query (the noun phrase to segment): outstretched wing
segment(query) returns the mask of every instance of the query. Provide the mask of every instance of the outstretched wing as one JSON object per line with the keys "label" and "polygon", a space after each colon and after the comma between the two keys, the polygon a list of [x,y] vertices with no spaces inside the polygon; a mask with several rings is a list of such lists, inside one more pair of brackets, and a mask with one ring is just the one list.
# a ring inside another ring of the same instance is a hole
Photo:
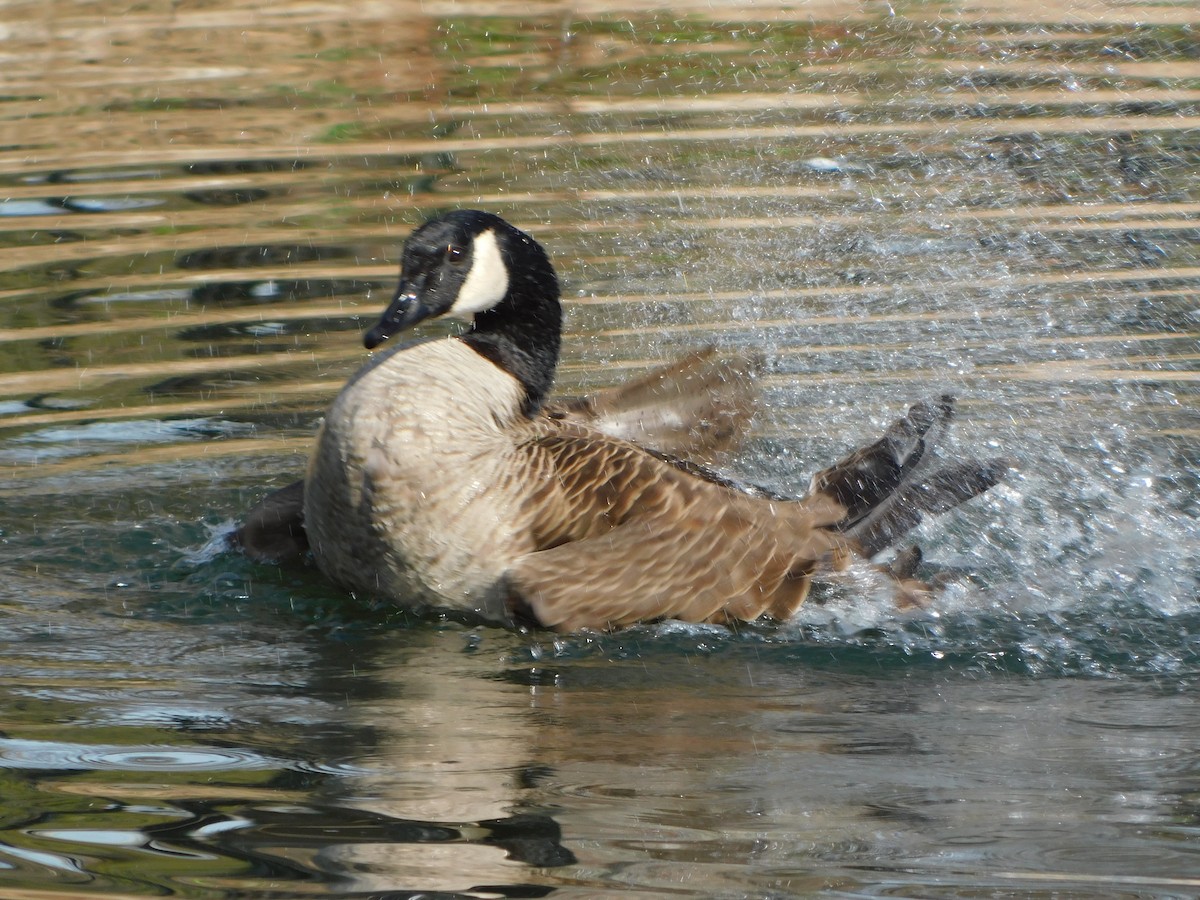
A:
{"label": "outstretched wing", "polygon": [[648,372],[644,377],[580,397],[555,399],[544,408],[548,416],[586,425],[600,432],[696,462],[711,461],[736,445],[744,436],[758,401],[757,377],[762,364],[760,359],[744,355],[720,357],[714,347],[705,347]]}
{"label": "outstretched wing", "polygon": [[629,443],[580,429],[540,436],[523,447],[534,470],[546,473],[540,489],[528,498],[526,509],[538,549],[519,558],[508,574],[513,604],[523,607],[543,625],[563,630],[617,627],[639,621],[666,618],[700,621],[753,620],[765,614],[786,619],[804,599],[814,565],[845,541],[822,527],[844,516],[842,506],[820,499],[805,504],[752,497],[680,468]]}

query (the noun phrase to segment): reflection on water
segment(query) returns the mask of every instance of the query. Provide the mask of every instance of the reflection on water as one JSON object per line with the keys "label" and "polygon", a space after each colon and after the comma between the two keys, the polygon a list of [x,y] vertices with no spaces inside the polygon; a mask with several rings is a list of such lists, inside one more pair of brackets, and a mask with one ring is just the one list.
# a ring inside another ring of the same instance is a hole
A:
{"label": "reflection on water", "polygon": [[[303,618],[280,615],[276,666],[263,663],[263,647],[235,636],[248,622],[218,624],[228,679],[215,680],[212,660],[176,663],[169,674],[194,685],[213,680],[190,710],[147,670],[109,676],[103,693],[89,683],[42,685],[42,715],[23,729],[142,736],[141,745],[71,745],[54,740],[5,741],[0,772],[9,800],[0,853],[9,883],[139,894],[163,889],[259,896],[289,886],[363,897],[401,889],[504,896],[647,894],[790,896],[811,892],[957,896],[982,884],[1020,896],[1187,895],[1194,887],[1198,717],[1187,692],[1072,679],[972,678],[868,655],[835,659],[821,649],[767,639],[728,644],[711,629],[692,627],[561,642],[556,647],[494,630],[421,628],[382,635],[373,627],[337,647],[321,637],[299,638]],[[5,705],[20,710],[32,692],[9,687]],[[100,675],[105,659],[75,667]],[[171,732],[172,744],[146,738]]]}
{"label": "reflection on water", "polygon": [[[1195,893],[1199,724],[1188,701],[1200,668],[1197,578],[1200,95],[1194,5],[924,4],[678,6],[670,16],[630,6],[393,3],[345,6],[147,4],[117,16],[88,2],[7,9],[0,198],[0,893],[7,897],[359,895],[596,896],[1188,896]],[[357,334],[391,292],[398,240],[427,214],[466,205],[494,210],[535,233],[552,252],[568,297],[563,390],[603,384],[705,341],[767,354],[766,405],[737,469],[787,491],[919,397],[946,390],[960,397],[960,445],[1015,457],[1017,474],[980,502],[918,535],[938,568],[962,575],[932,614],[896,618],[869,598],[833,591],[784,628],[740,631],[670,626],[570,639],[463,628],[351,603],[305,569],[266,569],[213,551],[209,539],[266,490],[297,477],[323,406],[364,357]]]}

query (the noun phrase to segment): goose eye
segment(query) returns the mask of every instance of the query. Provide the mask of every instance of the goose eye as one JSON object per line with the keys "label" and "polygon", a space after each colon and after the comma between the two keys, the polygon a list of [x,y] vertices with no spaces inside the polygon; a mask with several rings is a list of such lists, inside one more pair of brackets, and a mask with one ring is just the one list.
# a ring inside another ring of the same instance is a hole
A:
{"label": "goose eye", "polygon": [[445,257],[446,261],[452,264],[457,264],[462,262],[466,256],[466,251],[460,246],[451,244],[447,247],[445,253]]}

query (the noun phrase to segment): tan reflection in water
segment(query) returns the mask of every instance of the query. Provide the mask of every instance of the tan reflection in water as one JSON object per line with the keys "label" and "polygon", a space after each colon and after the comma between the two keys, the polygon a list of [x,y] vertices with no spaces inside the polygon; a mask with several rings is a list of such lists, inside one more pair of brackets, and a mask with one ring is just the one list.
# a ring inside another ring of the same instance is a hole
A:
{"label": "tan reflection in water", "polygon": [[[509,816],[519,803],[521,770],[533,762],[543,727],[526,688],[496,679],[496,655],[463,653],[464,636],[420,630],[398,635],[396,646],[383,649],[372,662],[372,678],[382,686],[382,699],[354,704],[349,711],[352,719],[378,733],[378,758],[368,761],[374,773],[355,782],[346,803],[397,819],[449,823],[470,823]],[[356,890],[389,890],[401,886],[423,890],[463,890],[476,885],[522,880],[518,864],[507,862],[503,850],[472,843],[445,844],[350,844],[328,849],[324,854],[337,869],[349,872]]]}
{"label": "tan reflection in water", "polygon": [[[744,685],[708,684],[701,693],[667,688],[651,674],[639,683],[609,683],[592,690],[565,690],[555,682],[553,670],[505,661],[539,639],[484,629],[478,649],[469,652],[470,635],[456,632],[405,631],[373,655],[367,676],[382,685],[383,698],[351,705],[350,718],[377,733],[377,757],[364,762],[374,772],[354,782],[346,803],[396,819],[448,823],[470,823],[504,818],[533,809],[555,819],[555,811],[537,803],[540,782],[548,778],[575,795],[574,807],[608,806],[612,798],[640,794],[652,819],[657,798],[677,798],[667,804],[690,806],[699,788],[692,770],[678,764],[680,760],[711,759],[715,769],[730,768],[758,752]],[[553,867],[539,877],[528,861],[510,858],[502,848],[474,843],[345,845],[322,853],[353,878],[356,890],[465,890],[476,885],[534,881],[553,876]],[[586,864],[596,860],[595,834],[600,829],[606,841],[635,840],[647,830],[661,838],[661,829],[632,820],[625,826],[599,821],[555,821],[563,828],[565,846]],[[719,813],[706,816],[696,808],[696,827],[717,830]],[[613,664],[597,661],[601,681]],[[466,830],[465,837],[478,839],[485,832]]]}

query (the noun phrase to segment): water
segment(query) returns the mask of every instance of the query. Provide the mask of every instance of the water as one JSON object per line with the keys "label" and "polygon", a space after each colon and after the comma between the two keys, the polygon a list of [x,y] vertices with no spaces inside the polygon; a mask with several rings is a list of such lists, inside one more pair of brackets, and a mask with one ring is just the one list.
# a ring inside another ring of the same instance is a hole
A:
{"label": "water", "polygon": [[[0,194],[0,895],[11,898],[372,896],[1021,897],[1183,897],[1196,895],[1200,757],[1197,485],[1200,171],[1197,5],[920,4],[679,6],[671,17],[628,8],[403,3],[255,8],[149,3],[118,16],[85,3],[5,6]],[[298,477],[323,405],[364,358],[358,334],[390,295],[399,239],[428,213],[462,205],[494,210],[536,233],[553,254],[569,299],[562,390],[608,383],[703,342],[766,353],[765,406],[732,469],[787,491],[918,398],[948,390],[960,398],[957,447],[1012,456],[1017,468],[1004,487],[917,535],[937,568],[963,574],[928,614],[898,616],[876,597],[835,587],[787,626],[738,630],[670,625],[570,638],[469,627],[349,601],[307,569],[273,569],[215,552],[209,541],[266,491]]]}

